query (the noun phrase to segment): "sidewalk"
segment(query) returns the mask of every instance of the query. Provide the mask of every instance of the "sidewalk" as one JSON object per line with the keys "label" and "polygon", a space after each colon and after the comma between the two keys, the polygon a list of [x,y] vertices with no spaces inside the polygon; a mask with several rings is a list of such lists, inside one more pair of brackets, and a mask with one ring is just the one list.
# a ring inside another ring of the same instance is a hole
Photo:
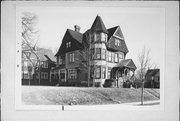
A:
{"label": "sidewalk", "polygon": [[109,111],[116,110],[114,111],[123,110],[148,110],[146,111],[153,110],[159,110],[161,109],[160,102],[161,101],[157,100],[155,101],[146,101],[142,104],[144,105],[141,105],[141,102],[126,103],[116,104],[99,105],[76,105],[68,106],[70,105],[65,105],[64,108],[65,112],[67,110],[71,111],[69,110],[78,110],[91,111],[89,110],[94,111],[98,111],[96,110],[100,111],[111,110]]}
{"label": "sidewalk", "polygon": [[143,105],[140,103],[142,102],[137,102],[127,103],[123,103],[121,104],[130,105],[143,106],[152,105],[159,105],[160,104],[160,100],[155,100],[151,101],[145,101],[144,100]]}

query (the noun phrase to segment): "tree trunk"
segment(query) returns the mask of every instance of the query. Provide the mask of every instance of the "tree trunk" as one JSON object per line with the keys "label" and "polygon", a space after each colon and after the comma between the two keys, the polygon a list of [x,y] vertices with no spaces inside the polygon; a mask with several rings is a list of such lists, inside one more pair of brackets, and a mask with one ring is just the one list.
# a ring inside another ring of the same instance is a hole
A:
{"label": "tree trunk", "polygon": [[144,83],[142,79],[141,93],[141,105],[143,105],[144,99]]}

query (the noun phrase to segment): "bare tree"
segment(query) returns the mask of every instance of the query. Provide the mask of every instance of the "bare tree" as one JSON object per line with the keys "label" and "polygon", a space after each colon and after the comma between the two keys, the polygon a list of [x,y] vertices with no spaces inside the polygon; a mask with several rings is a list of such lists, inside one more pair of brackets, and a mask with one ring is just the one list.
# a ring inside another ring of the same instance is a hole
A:
{"label": "bare tree", "polygon": [[146,47],[144,46],[141,52],[141,53],[138,54],[138,66],[139,68],[137,74],[138,74],[138,78],[141,80],[142,84],[141,89],[142,89],[141,98],[141,103],[142,105],[144,100],[143,93],[144,87],[145,75],[149,67],[153,65],[150,64],[151,59],[150,54],[150,49],[146,49]]}
{"label": "bare tree", "polygon": [[[34,70],[38,68],[40,64],[40,58],[37,54],[37,48],[38,50],[37,44],[39,36],[39,32],[36,28],[37,19],[37,15],[33,14],[34,13],[25,12],[24,14],[23,12],[22,21],[22,56],[23,58],[21,59],[27,59],[31,65],[31,67],[30,65],[28,69],[29,75],[30,75],[34,73]],[[33,53],[36,57],[36,60],[33,60],[31,57]],[[30,83],[30,76],[29,78],[29,85]],[[40,82],[40,77],[39,79],[39,84]]]}

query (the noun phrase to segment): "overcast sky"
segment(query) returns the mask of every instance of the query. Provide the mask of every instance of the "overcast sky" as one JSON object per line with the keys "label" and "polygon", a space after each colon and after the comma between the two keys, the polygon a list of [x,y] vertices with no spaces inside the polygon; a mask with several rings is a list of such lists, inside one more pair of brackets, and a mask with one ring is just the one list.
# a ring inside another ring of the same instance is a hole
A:
{"label": "overcast sky", "polygon": [[22,8],[22,12],[31,12],[35,13],[38,17],[38,21],[37,26],[40,31],[39,46],[53,49],[54,50],[58,50],[60,46],[63,37],[67,29],[74,29],[74,25],[79,25],[81,28],[80,32],[84,33],[88,29],[90,28],[94,21],[97,14],[100,15],[107,29],[119,25],[122,31],[125,38],[125,41],[129,50],[129,52],[126,57],[127,59],[131,57],[136,64],[137,62],[138,53],[142,50],[144,46],[151,50],[150,55],[152,58],[152,63],[160,65],[160,46],[161,46],[160,42],[162,30],[159,28],[163,26],[162,23],[163,19],[161,15],[161,10],[158,8],[154,8],[132,7],[134,8],[126,7],[26,7]]}

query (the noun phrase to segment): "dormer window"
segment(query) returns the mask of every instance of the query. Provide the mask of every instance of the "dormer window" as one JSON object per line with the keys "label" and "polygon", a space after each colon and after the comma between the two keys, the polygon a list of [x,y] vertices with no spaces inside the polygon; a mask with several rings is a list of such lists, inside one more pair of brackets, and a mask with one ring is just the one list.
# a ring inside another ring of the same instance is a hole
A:
{"label": "dormer window", "polygon": [[67,42],[66,45],[67,48],[71,47],[71,42]]}
{"label": "dormer window", "polygon": [[115,44],[116,46],[120,46],[120,40],[119,40],[115,38]]}

